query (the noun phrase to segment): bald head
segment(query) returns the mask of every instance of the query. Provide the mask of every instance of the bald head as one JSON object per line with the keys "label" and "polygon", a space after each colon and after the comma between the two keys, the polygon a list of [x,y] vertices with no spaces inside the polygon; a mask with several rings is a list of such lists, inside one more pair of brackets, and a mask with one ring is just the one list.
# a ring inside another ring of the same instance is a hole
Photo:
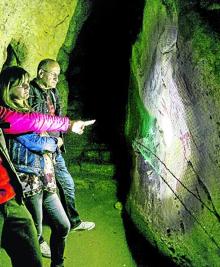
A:
{"label": "bald head", "polygon": [[55,66],[59,67],[59,66],[58,62],[52,59],[48,59],[50,58],[46,59],[43,60],[39,63],[37,71],[39,72],[40,69],[44,69],[47,70],[47,69],[52,67]]}
{"label": "bald head", "polygon": [[58,82],[58,78],[60,73],[60,67],[57,61],[56,61],[52,59],[45,59],[41,61],[38,66],[37,77],[37,82],[41,88],[46,89],[50,89],[55,88]]}

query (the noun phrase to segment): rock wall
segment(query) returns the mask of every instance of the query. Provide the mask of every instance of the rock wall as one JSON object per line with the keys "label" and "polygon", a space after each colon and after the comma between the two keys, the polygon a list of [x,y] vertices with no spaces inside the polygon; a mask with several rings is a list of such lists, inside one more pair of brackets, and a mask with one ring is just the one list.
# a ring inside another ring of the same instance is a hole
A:
{"label": "rock wall", "polygon": [[74,0],[59,0],[55,1],[45,0],[9,0],[11,1],[0,0],[1,7],[0,12],[0,67],[12,65],[19,65],[25,68],[31,74],[32,78],[36,75],[37,64],[44,58],[50,58],[57,59],[61,65],[63,73],[61,74],[59,87],[65,110],[66,108],[68,88],[65,79],[65,72],[67,68],[69,54],[73,49],[78,32],[87,16],[88,16],[88,1]]}
{"label": "rock wall", "polygon": [[126,207],[136,225],[149,240],[165,254],[170,256],[179,266],[219,266],[220,258],[220,225],[219,176],[220,172],[219,165],[219,136],[220,80],[219,76],[220,44],[219,36],[210,25],[208,20],[201,16],[201,12],[217,9],[219,5],[209,5],[209,1],[203,1],[201,6],[200,1],[172,1],[147,0],[145,7],[142,31],[133,47],[131,63],[131,75],[128,112],[126,131],[128,141],[131,145],[131,152],[133,156],[133,165],[132,174],[133,180]]}

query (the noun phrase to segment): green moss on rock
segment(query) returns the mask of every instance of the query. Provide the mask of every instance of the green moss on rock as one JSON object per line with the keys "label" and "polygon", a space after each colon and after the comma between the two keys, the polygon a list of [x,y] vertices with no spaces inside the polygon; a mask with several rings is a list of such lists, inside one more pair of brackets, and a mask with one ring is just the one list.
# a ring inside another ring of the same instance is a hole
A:
{"label": "green moss on rock", "polygon": [[[172,179],[160,179],[156,175],[152,176],[152,170],[149,166],[151,162],[141,154],[135,153],[141,150],[133,151],[134,165],[132,174],[133,180],[126,207],[127,211],[138,228],[148,240],[165,254],[170,256],[178,265],[194,267],[202,266],[218,266],[220,242],[219,219],[218,211],[220,210],[219,193],[220,183],[218,178],[220,167],[219,159],[220,155],[219,149],[220,145],[219,135],[220,131],[218,111],[220,106],[220,95],[219,91],[220,85],[220,37],[195,8],[199,6],[191,2],[178,2],[178,6],[175,8],[176,1],[147,1],[144,12],[143,27],[138,39],[133,48],[131,63],[131,73],[128,112],[128,118],[126,126],[126,133],[130,144],[137,138],[147,137],[153,126],[156,119],[147,108],[150,103],[144,103],[144,91],[147,87],[152,69],[154,70],[158,45],[161,35],[164,31],[165,25],[169,24],[178,29],[177,49],[171,65],[174,70],[173,77],[179,87],[176,96],[179,94],[184,105],[186,121],[190,134],[191,156],[183,158],[188,162],[182,178],[172,176]],[[161,183],[166,184],[170,190],[170,195],[166,198],[162,198],[159,193],[161,189]],[[151,148],[150,143],[160,146],[159,139],[155,140],[148,138],[147,147]],[[170,165],[163,161],[161,176],[166,173]],[[156,158],[160,160],[167,151],[157,150]],[[176,150],[170,161],[177,161],[180,151]],[[173,186],[172,181],[179,178],[178,182]],[[158,94],[158,103],[161,98]],[[157,105],[156,101],[152,104]]]}

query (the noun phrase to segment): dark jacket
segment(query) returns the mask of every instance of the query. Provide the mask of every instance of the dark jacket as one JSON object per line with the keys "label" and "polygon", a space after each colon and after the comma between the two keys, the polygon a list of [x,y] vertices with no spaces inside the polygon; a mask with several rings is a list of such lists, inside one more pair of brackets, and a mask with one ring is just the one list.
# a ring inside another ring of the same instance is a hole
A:
{"label": "dark jacket", "polygon": [[[30,106],[32,107],[33,111],[38,112],[45,114],[49,114],[49,112],[47,102],[47,96],[49,95],[50,98],[55,109],[55,115],[58,116],[62,115],[61,111],[61,107],[58,90],[55,88],[44,90],[41,88],[39,86],[35,81],[36,80],[32,80],[30,83],[29,99],[28,100]],[[61,137],[63,138],[63,133],[59,133],[49,132],[50,136]],[[63,144],[60,149],[63,152],[65,152],[65,147]]]}
{"label": "dark jacket", "polygon": [[30,83],[29,102],[30,106],[32,107],[33,111],[39,112],[44,114],[48,114],[49,113],[47,105],[47,94],[49,94],[55,109],[55,115],[59,116],[62,115],[61,112],[61,106],[60,104],[58,91],[56,88],[45,90],[41,89],[35,81],[36,80],[32,80]]}

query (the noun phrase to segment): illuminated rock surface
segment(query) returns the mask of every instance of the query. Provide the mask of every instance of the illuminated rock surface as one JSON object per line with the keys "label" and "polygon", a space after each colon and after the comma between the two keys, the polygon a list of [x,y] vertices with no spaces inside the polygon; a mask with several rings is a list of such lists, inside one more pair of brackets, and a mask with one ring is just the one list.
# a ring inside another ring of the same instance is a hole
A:
{"label": "illuminated rock surface", "polygon": [[[146,1],[142,30],[137,41],[133,47],[131,66],[132,73],[130,85],[130,97],[128,109],[127,136],[132,146],[134,162],[133,180],[127,205],[127,209],[138,227],[150,241],[181,266],[219,266],[220,258],[220,243],[219,160],[219,117],[220,97],[219,90],[220,86],[219,65],[220,47],[219,36],[209,23],[213,13],[202,8],[199,13],[196,1],[185,1],[175,6],[175,1]],[[209,15],[204,20],[204,14]]]}

